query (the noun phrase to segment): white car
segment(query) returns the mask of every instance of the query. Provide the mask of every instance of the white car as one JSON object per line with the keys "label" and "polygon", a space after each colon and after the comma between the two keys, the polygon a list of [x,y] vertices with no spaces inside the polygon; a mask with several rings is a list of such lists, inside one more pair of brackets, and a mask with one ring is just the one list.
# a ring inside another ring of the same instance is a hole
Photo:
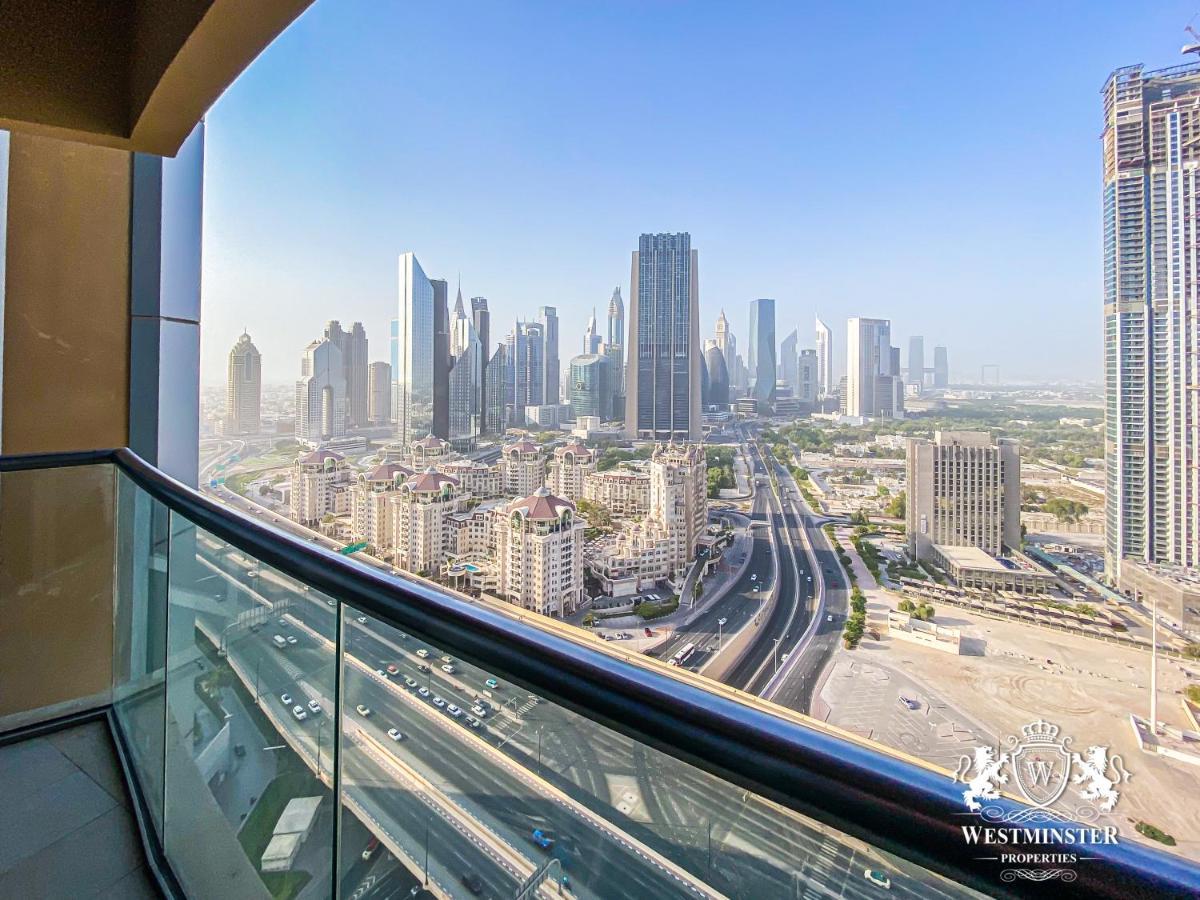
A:
{"label": "white car", "polygon": [[304,707],[299,705],[293,706],[292,713],[298,722],[306,719],[308,714]]}
{"label": "white car", "polygon": [[356,710],[359,715],[365,717],[370,717],[371,711],[365,704],[359,704],[356,706]]}
{"label": "white car", "polygon": [[288,635],[286,638],[287,643],[290,645],[294,645],[298,643],[297,638],[293,635]]}
{"label": "white car", "polygon": [[752,574],[751,576],[751,580],[753,581],[757,581],[757,574]]}
{"label": "white car", "polygon": [[827,622],[833,622],[833,616],[834,615],[831,614],[827,615]]}
{"label": "white car", "polygon": [[461,717],[462,711],[458,706],[453,704],[449,704],[446,708],[446,711],[456,718]]}
{"label": "white car", "polygon": [[434,695],[432,701],[435,707],[442,708],[446,708],[446,701],[442,698],[440,696]]}
{"label": "white car", "polygon": [[402,734],[397,728],[392,728],[388,730],[387,735],[393,742],[400,742],[403,738]]}
{"label": "white car", "polygon": [[408,687],[413,688],[417,686],[416,680],[409,676],[404,676],[404,682]]}
{"label": "white car", "polygon": [[441,658],[442,662],[449,664],[454,662],[453,658],[448,655],[443,655]]}
{"label": "white car", "polygon": [[476,716],[482,719],[486,717],[487,712],[483,706],[477,703],[471,707],[471,712]]}
{"label": "white car", "polygon": [[863,874],[865,878],[873,884],[886,890],[890,890],[890,880],[885,873],[876,870],[866,869]]}
{"label": "white car", "polygon": [[309,701],[307,705],[310,712],[314,714],[321,714],[322,708],[317,700],[314,699]]}
{"label": "white car", "polygon": [[453,674],[456,670],[454,666],[450,664],[443,664],[441,667],[442,671],[448,674]]}
{"label": "white car", "polygon": [[468,715],[464,720],[471,728],[476,729],[480,728],[481,724],[480,720],[472,716]]}
{"label": "white car", "polygon": [[289,693],[284,693],[280,695],[280,699],[283,704],[287,706],[291,706],[293,702],[292,698]]}
{"label": "white car", "polygon": [[386,680],[388,677],[387,673],[382,669],[377,669],[376,672],[377,676]]}
{"label": "white car", "polygon": [[425,659],[429,657],[429,652],[426,648],[422,648],[415,651],[420,658]]}
{"label": "white car", "polygon": [[417,692],[422,698],[428,698],[432,695],[429,689],[425,687],[420,687]]}
{"label": "white car", "polygon": [[360,624],[366,625],[368,619],[364,616],[360,616],[355,620]]}

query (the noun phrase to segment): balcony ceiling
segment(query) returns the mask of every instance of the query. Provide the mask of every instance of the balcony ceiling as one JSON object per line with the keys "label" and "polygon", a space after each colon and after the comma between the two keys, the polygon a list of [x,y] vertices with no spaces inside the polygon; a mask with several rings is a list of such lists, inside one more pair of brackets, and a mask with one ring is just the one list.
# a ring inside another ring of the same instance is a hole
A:
{"label": "balcony ceiling", "polygon": [[303,0],[0,0],[0,127],[117,148],[173,156],[204,113],[249,63],[313,1]]}

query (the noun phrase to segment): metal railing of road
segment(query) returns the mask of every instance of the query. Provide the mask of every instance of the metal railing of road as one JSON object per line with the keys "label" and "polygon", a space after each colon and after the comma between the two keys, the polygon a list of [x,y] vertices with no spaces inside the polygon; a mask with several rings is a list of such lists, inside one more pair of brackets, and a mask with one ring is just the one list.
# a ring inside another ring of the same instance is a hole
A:
{"label": "metal railing of road", "polygon": [[[1090,845],[1088,864],[1079,866],[1075,881],[1001,883],[975,859],[979,851],[965,841],[960,828],[964,815],[962,788],[942,773],[816,729],[644,665],[637,665],[534,624],[528,616],[519,618],[442,593],[432,585],[397,580],[361,562],[320,547],[222,505],[151,466],[127,448],[117,450],[0,458],[0,473],[111,462],[149,496],[198,527],[290,577],[562,705],[588,719],[879,848],[902,857],[990,895],[1117,898],[1195,896],[1200,892],[1200,867],[1180,857],[1135,844]],[[1076,846],[1051,840],[1039,845],[1040,853],[1078,853]],[[1024,808],[1004,798],[993,803],[1013,814]]]}

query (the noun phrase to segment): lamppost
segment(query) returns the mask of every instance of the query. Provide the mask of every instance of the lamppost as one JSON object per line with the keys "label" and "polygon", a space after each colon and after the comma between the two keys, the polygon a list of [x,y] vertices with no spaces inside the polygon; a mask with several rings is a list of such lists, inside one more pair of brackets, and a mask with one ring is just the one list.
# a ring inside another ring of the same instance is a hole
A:
{"label": "lamppost", "polygon": [[776,637],[773,641],[773,648],[774,670],[777,674],[778,668],[778,645],[782,639]]}

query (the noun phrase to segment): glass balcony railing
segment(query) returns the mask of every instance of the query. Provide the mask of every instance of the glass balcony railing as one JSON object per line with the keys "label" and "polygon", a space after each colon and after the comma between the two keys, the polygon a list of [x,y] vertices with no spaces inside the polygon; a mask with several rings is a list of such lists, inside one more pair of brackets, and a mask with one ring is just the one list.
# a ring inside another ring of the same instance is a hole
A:
{"label": "glass balcony railing", "polygon": [[[112,710],[146,833],[170,889],[188,897],[364,897],[795,898],[823,897],[1033,895],[1112,897],[1194,895],[1200,879],[1187,861],[1127,843],[1088,848],[1093,858],[1050,885],[1020,879],[963,839],[962,785],[926,765],[905,761],[742,693],[609,647],[561,625],[394,579],[221,507],[121,450],[110,454],[4,459],[0,484],[7,504],[12,484],[53,481],[60,508],[88,491],[111,499],[91,507],[111,523],[112,587]],[[107,563],[83,545],[68,518],[41,516],[36,504],[26,507],[30,531],[71,557],[63,571]],[[1066,840],[1047,840],[1041,853],[1077,853]],[[1022,809],[1002,797],[998,808]]]}

